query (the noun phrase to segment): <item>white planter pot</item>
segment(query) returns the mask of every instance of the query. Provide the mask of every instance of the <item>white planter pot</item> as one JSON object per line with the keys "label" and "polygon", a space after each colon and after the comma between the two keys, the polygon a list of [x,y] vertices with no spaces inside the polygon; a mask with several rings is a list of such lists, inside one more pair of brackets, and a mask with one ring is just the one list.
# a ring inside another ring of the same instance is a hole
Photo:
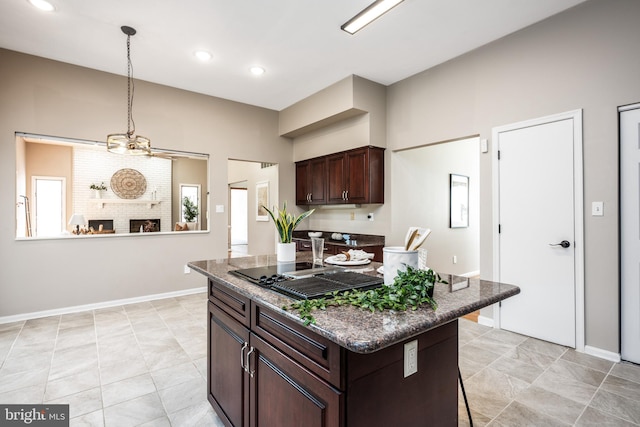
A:
{"label": "white planter pot", "polygon": [[94,198],[97,199],[101,199],[102,193],[102,191],[100,190],[93,190],[94,192]]}
{"label": "white planter pot", "polygon": [[277,243],[276,252],[278,262],[294,262],[296,254],[296,242],[290,243]]}

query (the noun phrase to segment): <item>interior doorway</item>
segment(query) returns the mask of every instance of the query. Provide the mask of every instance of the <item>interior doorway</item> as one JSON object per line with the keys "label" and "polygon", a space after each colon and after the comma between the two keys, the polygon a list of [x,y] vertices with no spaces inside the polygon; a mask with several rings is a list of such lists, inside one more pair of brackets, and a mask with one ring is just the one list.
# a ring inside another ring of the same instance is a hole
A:
{"label": "interior doorway", "polygon": [[229,184],[229,244],[230,256],[242,256],[248,254],[248,198],[247,181]]}
{"label": "interior doorway", "polygon": [[[477,135],[394,152],[392,158],[393,178],[391,191],[393,206],[401,207],[393,211],[394,220],[391,226],[391,237],[397,241],[404,241],[408,226],[418,226],[431,229],[431,234],[422,247],[427,249],[427,265],[436,271],[471,277],[480,275],[480,223],[479,219],[480,173],[480,143]],[[451,174],[466,177],[468,184],[468,219],[462,227],[451,227]]]}
{"label": "interior doorway", "polygon": [[[261,162],[229,159],[227,163],[228,168],[227,175],[229,192],[228,197],[228,246],[230,256],[262,255],[275,253],[276,229],[268,219],[260,214],[259,204],[263,203],[269,206],[278,205],[279,175],[278,163]],[[232,196],[232,191],[236,193],[235,188],[239,191]],[[244,190],[244,196],[240,194]]]}

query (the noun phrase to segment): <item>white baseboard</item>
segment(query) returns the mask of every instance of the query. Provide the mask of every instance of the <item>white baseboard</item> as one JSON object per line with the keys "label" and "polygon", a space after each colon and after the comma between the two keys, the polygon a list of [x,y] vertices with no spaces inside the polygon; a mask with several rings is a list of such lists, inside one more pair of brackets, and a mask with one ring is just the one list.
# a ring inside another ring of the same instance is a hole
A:
{"label": "white baseboard", "polygon": [[207,287],[195,288],[158,294],[147,295],[143,296],[109,301],[83,305],[67,307],[56,309],[0,317],[0,324],[10,323],[15,322],[51,316],[66,314],[92,310],[136,303],[155,300],[207,292]]}
{"label": "white baseboard", "polygon": [[620,362],[621,358],[619,353],[612,352],[594,347],[585,345],[584,349],[584,353],[597,357],[607,360],[615,362]]}
{"label": "white baseboard", "polygon": [[494,328],[494,320],[491,318],[485,316],[479,315],[478,318],[478,324]]}

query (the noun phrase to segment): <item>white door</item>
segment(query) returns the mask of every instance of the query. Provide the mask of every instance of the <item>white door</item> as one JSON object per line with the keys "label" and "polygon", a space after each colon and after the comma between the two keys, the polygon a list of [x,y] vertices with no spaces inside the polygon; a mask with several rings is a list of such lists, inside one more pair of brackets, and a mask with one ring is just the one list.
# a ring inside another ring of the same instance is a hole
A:
{"label": "white door", "polygon": [[621,250],[621,358],[636,363],[640,363],[640,212],[640,104],[620,109],[620,205],[621,224],[620,228]]}
{"label": "white door", "polygon": [[576,160],[581,164],[581,112],[574,112],[494,129],[495,148],[500,152],[497,167],[498,191],[498,223],[499,231],[497,235],[498,281],[518,285],[522,293],[502,302],[499,309],[499,327],[529,336],[576,348],[577,279],[576,272],[576,242],[581,245],[582,220],[576,220],[575,205],[578,210],[578,217],[582,218],[581,182],[576,182]]}

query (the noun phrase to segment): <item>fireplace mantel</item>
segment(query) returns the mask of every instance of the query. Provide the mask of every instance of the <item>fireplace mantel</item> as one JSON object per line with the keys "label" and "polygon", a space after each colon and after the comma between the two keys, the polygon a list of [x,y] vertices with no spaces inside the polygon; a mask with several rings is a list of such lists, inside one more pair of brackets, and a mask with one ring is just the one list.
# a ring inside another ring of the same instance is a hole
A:
{"label": "fireplace mantel", "polygon": [[90,199],[91,202],[98,205],[99,208],[104,208],[104,204],[146,204],[150,210],[154,206],[159,204],[162,202],[159,200],[155,200],[133,199]]}

